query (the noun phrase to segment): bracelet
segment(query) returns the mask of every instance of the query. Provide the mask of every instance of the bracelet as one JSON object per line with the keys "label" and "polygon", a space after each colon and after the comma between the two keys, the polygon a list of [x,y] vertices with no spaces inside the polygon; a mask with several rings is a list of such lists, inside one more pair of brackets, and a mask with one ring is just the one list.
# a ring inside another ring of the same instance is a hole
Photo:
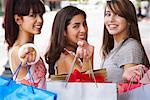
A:
{"label": "bracelet", "polygon": [[22,62],[23,60],[20,56],[21,52],[26,48],[31,47],[35,49],[36,53],[36,58],[34,62],[29,62],[31,63],[27,62],[28,65],[32,65],[36,63],[37,63],[37,62],[40,58],[40,54],[38,49],[36,45],[32,43],[29,43],[22,45],[19,50],[18,55],[19,58]]}

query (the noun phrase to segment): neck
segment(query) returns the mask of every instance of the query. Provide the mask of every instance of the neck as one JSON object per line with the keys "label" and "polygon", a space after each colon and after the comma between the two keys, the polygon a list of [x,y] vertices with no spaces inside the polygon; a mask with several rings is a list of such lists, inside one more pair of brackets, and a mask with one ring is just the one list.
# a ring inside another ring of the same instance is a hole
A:
{"label": "neck", "polygon": [[123,34],[122,36],[116,36],[118,35],[114,36],[113,35],[114,41],[114,43],[120,43],[126,39],[127,37],[128,39],[128,35],[124,34],[126,35]]}
{"label": "neck", "polygon": [[120,37],[114,36],[114,48],[118,46],[119,44],[120,46],[120,42],[121,43],[126,39],[128,38],[128,35],[123,35]]}
{"label": "neck", "polygon": [[26,43],[33,43],[34,41],[34,35],[30,33],[20,32],[19,31],[19,35],[16,42],[18,43],[16,44],[22,45]]}
{"label": "neck", "polygon": [[68,43],[65,47],[67,50],[75,52],[77,48],[77,46],[69,44]]}

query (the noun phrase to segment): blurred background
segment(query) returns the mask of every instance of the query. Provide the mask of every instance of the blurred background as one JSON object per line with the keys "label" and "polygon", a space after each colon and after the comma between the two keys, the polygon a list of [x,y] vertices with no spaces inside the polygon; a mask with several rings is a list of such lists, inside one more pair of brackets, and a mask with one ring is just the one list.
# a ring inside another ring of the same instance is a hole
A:
{"label": "blurred background", "polygon": [[[41,55],[43,57],[47,49],[48,43],[49,45],[49,40],[51,33],[51,29],[53,20],[56,13],[58,11],[62,8],[68,5],[72,5],[77,7],[85,11],[87,15],[87,23],[89,28],[88,39],[89,43],[93,45],[94,45],[95,49],[94,54],[94,69],[97,69],[101,67],[100,65],[101,61],[100,54],[100,49],[102,41],[103,31],[103,24],[104,18],[103,14],[104,12],[104,8],[105,2],[108,0],[44,0],[45,8],[46,8],[46,12],[44,15],[44,23],[41,34],[35,37],[35,43],[38,47]],[[150,45],[149,47],[150,41],[150,0],[131,0],[135,6],[136,8],[140,31],[143,44],[146,50],[146,52],[150,61]],[[11,72],[10,72],[8,59],[7,52],[7,46],[4,40],[4,30],[2,26],[4,14],[5,4],[7,0],[0,0],[0,75],[6,76],[9,77],[11,76]]]}

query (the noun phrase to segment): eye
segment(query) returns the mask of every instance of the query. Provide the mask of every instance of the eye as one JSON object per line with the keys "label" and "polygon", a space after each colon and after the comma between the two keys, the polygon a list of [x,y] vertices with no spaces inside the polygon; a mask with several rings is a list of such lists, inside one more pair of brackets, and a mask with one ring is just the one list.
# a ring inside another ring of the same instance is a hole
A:
{"label": "eye", "polygon": [[79,25],[77,24],[72,27],[74,28],[79,28]]}
{"label": "eye", "polygon": [[112,15],[111,14],[110,12],[106,12],[105,15],[106,16],[108,17]]}
{"label": "eye", "polygon": [[38,15],[34,14],[29,14],[30,17],[36,17]]}

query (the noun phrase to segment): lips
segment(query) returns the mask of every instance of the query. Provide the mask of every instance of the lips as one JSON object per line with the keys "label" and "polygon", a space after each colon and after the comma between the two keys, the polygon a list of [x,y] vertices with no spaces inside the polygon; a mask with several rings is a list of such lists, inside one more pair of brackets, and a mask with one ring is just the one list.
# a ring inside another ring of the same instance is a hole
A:
{"label": "lips", "polygon": [[42,28],[42,25],[37,25],[34,27],[38,28]]}
{"label": "lips", "polygon": [[108,28],[111,30],[112,30],[118,27],[118,25],[116,24],[108,24]]}
{"label": "lips", "polygon": [[35,25],[34,27],[37,29],[41,30],[42,26],[43,25]]}
{"label": "lips", "polygon": [[80,34],[79,39],[84,40],[85,40],[85,35],[81,35]]}

